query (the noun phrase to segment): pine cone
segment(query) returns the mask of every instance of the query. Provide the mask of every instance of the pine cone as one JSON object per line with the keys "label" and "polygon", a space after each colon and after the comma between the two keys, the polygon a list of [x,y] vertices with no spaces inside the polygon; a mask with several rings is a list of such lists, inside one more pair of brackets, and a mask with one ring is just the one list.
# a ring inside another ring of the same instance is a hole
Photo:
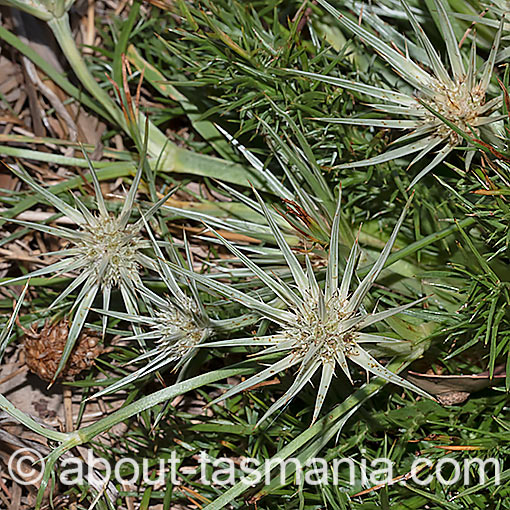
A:
{"label": "pine cone", "polygon": [[[40,331],[31,330],[25,330],[24,352],[26,364],[30,370],[44,380],[51,381],[56,373],[69,333],[69,322],[66,318],[55,324],[50,324],[47,320]],[[57,378],[58,379],[71,380],[82,371],[92,366],[95,359],[103,352],[103,348],[100,344],[100,340],[95,331],[86,328],[82,330],[69,359],[66,365]]]}

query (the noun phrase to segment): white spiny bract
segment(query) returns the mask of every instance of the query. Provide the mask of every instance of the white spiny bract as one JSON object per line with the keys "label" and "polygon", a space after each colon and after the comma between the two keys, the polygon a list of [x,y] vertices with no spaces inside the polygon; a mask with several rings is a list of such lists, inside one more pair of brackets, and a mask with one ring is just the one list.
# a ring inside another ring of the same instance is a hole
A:
{"label": "white spiny bract", "polygon": [[[485,135],[489,141],[495,141],[495,133],[491,125],[502,117],[494,115],[502,104],[502,93],[488,101],[487,94],[501,37],[503,19],[499,25],[489,57],[481,69],[476,69],[477,49],[474,39],[466,66],[442,0],[434,0],[449,60],[449,71],[408,5],[404,0],[401,3],[416,35],[419,47],[401,36],[404,46],[401,51],[383,41],[384,37],[378,37],[336,10],[325,0],[317,1],[344,27],[361,38],[365,44],[372,47],[391,67],[399,78],[409,85],[408,91],[391,89],[373,86],[351,80],[297,70],[293,73],[325,82],[375,98],[380,102],[368,105],[376,111],[396,118],[374,118],[326,118],[320,119],[328,122],[389,129],[412,130],[393,142],[400,146],[375,157],[341,165],[336,168],[350,168],[374,165],[417,153],[409,166],[414,164],[430,153],[438,149],[437,153],[412,181],[410,187],[443,161],[456,148],[462,146],[464,138],[443,120],[441,116],[469,136],[477,138]],[[388,34],[388,27],[375,15],[367,14],[373,30]],[[475,151],[470,149],[466,154],[465,164],[468,171]],[[411,58],[414,48],[418,48],[426,69],[421,64],[421,60]]]}
{"label": "white spiny bract", "polygon": [[261,419],[259,423],[289,402],[312,378],[318,370],[322,372],[313,415],[313,421],[318,417],[337,365],[351,379],[347,361],[352,361],[367,371],[388,381],[412,390],[421,395],[430,396],[419,388],[385,368],[361,346],[366,343],[394,342],[396,340],[375,334],[363,333],[364,329],[411,307],[422,300],[380,312],[368,313],[364,310],[363,303],[373,283],[381,271],[391,250],[407,209],[402,214],[388,242],[367,276],[352,290],[356,280],[355,269],[359,253],[358,245],[354,243],[340,282],[339,275],[339,248],[340,201],[332,224],[330,249],[324,290],[319,286],[308,258],[305,271],[290,248],[267,208],[257,195],[260,204],[277,243],[285,258],[293,278],[294,285],[290,286],[283,281],[266,273],[232,244],[217,233],[218,238],[277,296],[276,302],[267,303],[209,277],[193,273],[173,265],[174,270],[194,279],[213,290],[248,307],[272,322],[277,332],[268,336],[223,340],[200,344],[204,347],[246,346],[263,347],[262,355],[279,354],[280,359],[246,380],[229,389],[217,402],[249,388],[291,367],[298,367],[293,383],[283,396],[275,402]]}
{"label": "white spiny bract", "polygon": [[185,360],[193,349],[205,338],[213,331],[207,327],[207,323],[201,324],[196,319],[201,316],[198,307],[191,299],[187,298],[185,302],[177,306],[169,302],[166,307],[156,312],[149,326],[154,336],[156,336],[158,345],[157,350],[162,353],[164,352],[168,361],[178,361]]}
{"label": "white spiny bract", "polygon": [[109,312],[108,315],[131,322],[139,328],[143,328],[148,331],[136,333],[130,340],[136,339],[141,343],[154,342],[154,347],[136,358],[133,363],[148,360],[143,366],[96,394],[95,397],[111,393],[136,380],[170,366],[174,372],[185,366],[193,358],[199,345],[215,333],[214,323],[205,313],[195,300],[186,296],[166,298],[158,296],[145,289],[141,293],[147,292],[146,297],[155,303],[156,309],[149,309],[149,314],[142,315],[126,314],[118,312]]}
{"label": "white spiny bract", "polygon": [[[59,367],[59,371],[64,366],[86,320],[90,308],[97,294],[101,291],[103,298],[103,308],[108,311],[112,289],[119,288],[126,308],[129,313],[136,313],[137,309],[136,291],[141,284],[140,269],[144,267],[151,269],[155,268],[153,260],[142,253],[142,249],[150,246],[140,234],[146,220],[151,217],[164,202],[167,197],[155,204],[146,212],[144,217],[133,223],[130,223],[135,197],[141,177],[142,165],[138,170],[119,215],[115,215],[107,210],[96,174],[90,164],[90,169],[95,192],[98,212],[91,212],[78,197],[74,196],[75,208],[39,184],[25,171],[11,170],[36,191],[40,197],[77,225],[77,229],[28,222],[12,219],[10,221],[56,236],[69,243],[67,247],[50,255],[60,258],[57,262],[18,278],[1,283],[6,285],[18,280],[47,275],[73,275],[74,279],[49,307],[59,303],[76,290],[80,289],[73,305],[74,314],[66,346]],[[103,334],[106,328],[106,315],[103,320]]]}
{"label": "white spiny bract", "polygon": [[89,223],[81,226],[79,237],[73,241],[80,256],[84,262],[84,269],[94,275],[96,280],[103,289],[107,287],[112,288],[118,287],[122,280],[129,279],[138,284],[140,280],[139,276],[140,262],[137,256],[140,249],[147,245],[140,235],[137,226],[132,224],[124,227],[120,224],[119,219],[109,214],[105,216],[100,214],[91,218]]}

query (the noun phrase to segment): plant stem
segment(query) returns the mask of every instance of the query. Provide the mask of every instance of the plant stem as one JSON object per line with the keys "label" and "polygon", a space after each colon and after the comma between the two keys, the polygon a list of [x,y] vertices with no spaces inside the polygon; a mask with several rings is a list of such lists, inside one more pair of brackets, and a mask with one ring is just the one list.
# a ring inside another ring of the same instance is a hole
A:
{"label": "plant stem", "polygon": [[69,23],[69,18],[67,12],[60,17],[56,17],[47,22],[53,33],[61,49],[76,75],[89,92],[99,101],[108,113],[123,130],[128,132],[126,123],[121,111],[113,102],[107,92],[100,87],[90,72],[88,68],[76,46]]}
{"label": "plant stem", "polygon": [[[371,382],[366,384],[351,395],[328,414],[319,420],[313,425],[294,439],[279,451],[274,458],[285,460],[320,435],[324,441],[320,441],[322,447],[339,430],[334,430],[335,423],[345,417],[349,418],[356,409],[367,400],[375,395],[386,383],[383,379],[377,378]],[[224,508],[250,488],[250,483],[246,480],[242,480],[236,484],[204,508],[204,510],[219,510]],[[404,368],[401,362],[395,361],[389,365],[389,369],[393,371],[398,371]],[[267,468],[263,463],[256,471],[263,477]],[[273,467],[279,465],[270,461],[268,465]],[[258,494],[261,496],[265,494],[264,489]],[[334,429],[333,434],[327,433]],[[313,450],[317,450],[316,446]],[[406,365],[410,363],[409,360]]]}
{"label": "plant stem", "polygon": [[56,461],[64,453],[74,447],[89,442],[98,435],[110,429],[114,426],[142,412],[187,392],[226,378],[247,373],[252,370],[244,363],[236,366],[200,375],[193,378],[173,385],[158,391],[126,406],[114,412],[110,415],[91,425],[70,433],[61,433],[44,427],[36,422],[30,417],[11,404],[4,396],[0,394],[0,409],[6,412],[31,430],[49,439],[62,442],[50,455],[49,460],[46,464],[43,478],[37,498],[36,509],[40,508],[44,492]]}
{"label": "plant stem", "polygon": [[160,390],[150,395],[144,397],[116,411],[107,417],[93,424],[81,429],[76,432],[79,436],[82,444],[90,441],[98,435],[110,429],[114,426],[140,413],[177,396],[205,385],[213,383],[219,380],[234,376],[248,373],[252,370],[244,364],[240,364],[234,367],[223,369],[197,376],[169,387]]}
{"label": "plant stem", "polygon": [[52,440],[59,441],[67,441],[69,437],[69,434],[63,433],[50,429],[45,428],[30,417],[18,409],[1,394],[0,395],[0,410],[4,411],[21,423],[34,432]]}

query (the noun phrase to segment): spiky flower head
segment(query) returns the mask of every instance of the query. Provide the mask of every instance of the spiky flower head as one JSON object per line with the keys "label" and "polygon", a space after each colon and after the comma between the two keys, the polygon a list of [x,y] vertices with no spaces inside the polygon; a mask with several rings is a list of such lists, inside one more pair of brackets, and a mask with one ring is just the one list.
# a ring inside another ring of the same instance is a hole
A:
{"label": "spiky flower head", "polygon": [[341,280],[339,276],[339,247],[340,201],[333,221],[326,279],[324,290],[320,287],[308,258],[304,270],[289,246],[266,206],[257,195],[261,206],[277,243],[285,258],[293,280],[292,287],[280,279],[265,272],[236,247],[217,233],[220,239],[276,296],[275,302],[267,303],[209,277],[185,271],[174,266],[175,270],[194,278],[211,289],[250,308],[272,322],[278,332],[267,336],[225,340],[202,344],[203,347],[244,346],[264,347],[263,355],[277,354],[280,359],[246,380],[231,388],[218,401],[227,398],[255,385],[289,368],[297,366],[297,371],[291,386],[269,409],[260,421],[266,418],[286,404],[309,382],[317,371],[321,370],[321,378],[316,399],[313,420],[318,416],[337,366],[351,379],[347,361],[352,361],[367,371],[388,381],[427,396],[422,390],[384,367],[364,348],[364,344],[396,341],[380,335],[365,333],[365,328],[384,320],[413,306],[422,300],[379,312],[369,313],[365,311],[363,303],[372,285],[385,264],[405,215],[405,209],[388,242],[367,276],[352,290],[356,280],[355,269],[359,254],[357,242],[353,246]]}
{"label": "spiky flower head", "polygon": [[[95,191],[97,206],[97,211],[90,211],[78,197],[74,196],[75,208],[39,184],[26,171],[10,169],[20,178],[33,188],[44,200],[77,225],[75,230],[59,226],[55,227],[42,224],[11,219],[10,221],[56,236],[69,243],[67,247],[52,254],[61,260],[21,277],[3,282],[2,285],[7,285],[16,281],[44,275],[73,275],[74,279],[49,307],[55,306],[76,290],[80,289],[73,305],[74,314],[67,341],[56,377],[65,364],[84,324],[91,306],[98,293],[102,292],[104,309],[109,310],[111,291],[116,288],[120,290],[126,310],[131,313],[136,313],[137,309],[136,290],[141,285],[140,268],[155,269],[154,262],[142,250],[150,245],[143,239],[139,232],[144,226],[144,222],[153,215],[168,197],[167,196],[149,209],[142,218],[130,224],[135,198],[142,171],[142,165],[138,170],[119,214],[115,215],[108,211],[95,172],[89,160],[91,177]],[[106,316],[103,322],[103,333],[106,327]]]}
{"label": "spiky flower head", "polygon": [[149,345],[148,350],[134,359],[132,363],[143,362],[142,366],[138,369],[97,393],[96,397],[111,393],[126,385],[157,371],[170,366],[174,372],[185,367],[195,354],[199,345],[215,333],[214,322],[206,315],[204,308],[193,299],[185,295],[181,289],[177,295],[173,294],[167,278],[161,275],[171,295],[165,297],[160,297],[146,288],[140,291],[147,299],[153,302],[155,308],[150,307],[147,314],[132,314],[110,311],[107,315],[131,322],[138,332],[126,340],[136,340],[142,345]]}
{"label": "spiky flower head", "polygon": [[88,223],[81,226],[81,236],[74,241],[77,250],[83,258],[85,265],[102,288],[117,288],[123,279],[130,279],[138,284],[140,280],[139,273],[141,264],[137,258],[139,250],[146,245],[139,233],[139,229],[134,224],[122,226],[119,218],[109,214],[101,214],[91,217]]}
{"label": "spiky flower head", "polygon": [[[156,257],[154,261],[160,280],[166,285],[166,292],[164,296],[154,292],[142,284],[138,290],[148,306],[148,313],[136,314],[108,311],[100,311],[110,316],[130,322],[134,325],[135,335],[128,339],[137,340],[140,345],[149,346],[144,353],[136,358],[133,363],[148,360],[142,367],[99,392],[96,396],[100,396],[114,391],[138,379],[170,366],[175,373],[180,370],[179,379],[187,365],[192,359],[202,343],[220,332],[224,333],[241,328],[254,320],[252,316],[237,317],[233,319],[216,320],[209,316],[201,300],[195,280],[186,278],[179,282],[171,271],[163,253],[147,223],[146,228]],[[193,267],[190,248],[185,237],[186,258],[185,262],[179,255],[172,244],[168,245],[170,258],[183,271]]]}
{"label": "spiky flower head", "polygon": [[164,354],[165,359],[169,362],[182,361],[187,359],[196,346],[203,340],[211,334],[212,329],[208,327],[208,323],[207,318],[202,315],[197,304],[190,298],[187,297],[179,303],[166,302],[159,310],[155,312],[150,325],[153,334],[157,340],[157,351]]}
{"label": "spiky flower head", "polygon": [[[442,0],[433,0],[448,54],[449,66],[445,65],[405,0],[400,1],[416,35],[419,47],[399,34],[397,40],[403,48],[396,48],[383,41],[396,35],[396,31],[390,29],[374,14],[367,13],[371,26],[382,35],[375,35],[339,12],[325,0],[317,0],[345,28],[361,38],[365,44],[373,48],[391,67],[399,78],[408,84],[408,90],[395,90],[374,86],[351,80],[301,71],[292,71],[297,74],[325,82],[375,98],[380,102],[368,105],[376,111],[384,113],[391,118],[323,118],[327,122],[392,129],[402,129],[411,131],[392,143],[401,145],[375,157],[341,165],[336,168],[352,168],[378,164],[412,154],[416,154],[410,166],[434,151],[438,150],[434,157],[413,180],[411,186],[443,161],[454,149],[464,144],[464,137],[459,131],[477,139],[483,135],[490,141],[496,141],[495,132],[491,125],[501,117],[494,115],[502,104],[502,93],[492,99],[486,98],[501,37],[503,19],[495,37],[489,57],[481,69],[476,69],[477,49],[474,39],[467,64],[465,63]],[[475,151],[471,150],[466,153],[465,164],[468,170]]]}
{"label": "spiky flower head", "polygon": [[[100,392],[96,396],[110,393],[131,382],[170,365],[175,371],[186,365],[193,357],[199,344],[214,334],[215,321],[209,318],[201,301],[194,281],[187,281],[191,297],[183,290],[170,270],[160,247],[156,241],[147,223],[147,229],[155,255],[154,263],[161,281],[166,285],[167,295],[162,296],[154,292],[143,284],[139,286],[138,291],[148,305],[148,314],[126,313],[104,310],[100,311],[107,315],[128,321],[135,325],[135,335],[129,339],[136,340],[144,347],[149,342],[154,345],[136,359],[132,363],[149,360],[145,365]],[[186,242],[187,265],[178,255],[174,247],[170,245],[171,258],[181,267],[192,267],[191,253]]]}

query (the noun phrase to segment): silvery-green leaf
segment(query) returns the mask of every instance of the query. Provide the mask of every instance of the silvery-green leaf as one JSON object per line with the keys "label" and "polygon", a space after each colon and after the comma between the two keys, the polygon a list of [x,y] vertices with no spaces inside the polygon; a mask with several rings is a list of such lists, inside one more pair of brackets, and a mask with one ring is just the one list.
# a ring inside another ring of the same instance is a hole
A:
{"label": "silvery-green leaf", "polygon": [[32,222],[20,220],[13,218],[0,218],[1,219],[46,233],[69,240],[74,240],[82,237],[82,233],[74,230],[59,226],[60,227],[54,227],[47,225],[39,223]]}
{"label": "silvery-green leaf", "polygon": [[52,379],[52,383],[54,382],[66,364],[85,323],[90,307],[96,296],[99,290],[99,286],[96,284],[89,288],[87,292],[79,303],[75,311],[66,342],[58,367]]}
{"label": "silvery-green leaf", "polygon": [[134,223],[136,229],[141,229],[143,225],[148,223],[148,222],[154,215],[166,202],[177,190],[177,186],[164,196],[157,202],[154,204],[146,211],[141,215],[142,217]]}
{"label": "silvery-green leaf", "polygon": [[255,189],[254,192],[263,210],[264,214],[276,240],[284,256],[291,271],[302,296],[305,297],[308,284],[306,276],[299,262],[289,246],[275,222],[273,220],[267,208]]}
{"label": "silvery-green leaf", "polygon": [[217,128],[229,141],[233,146],[237,148],[259,175],[267,184],[269,189],[277,195],[292,201],[293,197],[289,192],[281,183],[263,164],[260,160],[241,144],[219,125],[215,124]]}
{"label": "silvery-green leaf", "polygon": [[409,120],[370,118],[346,117],[348,118],[314,118],[313,120],[323,121],[329,124],[343,124],[361,126],[370,126],[383,128],[404,129],[413,129],[420,126],[420,120]]}
{"label": "silvery-green leaf", "polygon": [[416,108],[416,100],[412,97],[402,93],[383,88],[368,85],[355,81],[314,73],[289,69],[288,71],[294,74],[307,77],[316,80],[335,85],[348,90],[359,92],[384,101],[389,101],[401,106]]}
{"label": "silvery-green leaf", "polygon": [[125,200],[121,211],[119,217],[119,224],[121,228],[124,228],[128,223],[130,217],[132,213],[133,209],[134,202],[142,174],[143,169],[142,158],[128,193]]}
{"label": "silvery-green leaf", "polygon": [[492,99],[485,104],[480,110],[480,114],[483,114],[496,108],[499,108],[503,103],[503,99],[502,95],[498,95],[498,96]]}
{"label": "silvery-green leaf", "polygon": [[503,27],[505,17],[503,17],[500,22],[500,26],[499,27],[492,45],[491,50],[489,57],[485,63],[484,69],[479,83],[479,87],[482,92],[485,93],[489,85],[492,75],[497,53],[499,48]]}
{"label": "silvery-green leaf", "polygon": [[323,294],[320,289],[313,269],[308,255],[305,256],[306,274],[309,285],[309,291],[313,300],[316,301],[320,299],[319,296]]}
{"label": "silvery-green leaf", "polygon": [[336,209],[331,228],[331,236],[330,241],[328,263],[326,281],[326,288],[325,295],[327,300],[334,295],[338,287],[339,255],[339,229],[341,209],[341,192],[338,198],[337,208]]}
{"label": "silvery-green leaf", "polygon": [[226,297],[229,298],[270,318],[281,324],[287,324],[294,319],[294,315],[286,311],[275,308],[240,291],[231,286],[226,285],[211,278],[190,271],[180,267],[170,262],[166,262],[176,273],[196,279],[196,281]]}
{"label": "silvery-green leaf", "polygon": [[156,240],[153,235],[152,230],[149,225],[144,215],[142,215],[142,221],[144,222],[146,230],[152,243],[152,245],[158,260],[157,265],[164,280],[165,284],[169,290],[173,293],[173,295],[181,299],[186,298],[184,293],[177,283],[173,275],[168,266],[165,262],[165,258]]}
{"label": "silvery-green leaf", "polygon": [[[95,217],[94,216],[77,196],[74,196],[74,201],[76,206],[79,211],[83,216],[85,220],[86,224],[96,226],[98,223]],[[108,216],[108,212],[107,214],[104,216]]]}
{"label": "silvery-green leaf", "polygon": [[438,18],[441,29],[447,48],[447,52],[454,75],[458,79],[462,79],[466,74],[459,47],[452,27],[449,18],[442,0],[434,0],[434,3],[437,9]]}
{"label": "silvery-green leaf", "polygon": [[412,188],[414,185],[438,165],[451,153],[454,148],[452,145],[448,144],[442,148],[429,164],[426,165],[416,176],[409,185],[408,189]]}
{"label": "silvery-green leaf", "polygon": [[428,140],[429,143],[415,156],[409,164],[407,168],[410,168],[424,157],[428,155],[435,147],[443,142],[445,142],[445,138],[437,137],[429,137],[424,140]]}
{"label": "silvery-green leaf", "polygon": [[[111,288],[107,285],[103,290],[102,295],[103,293],[103,309],[105,310],[109,310],[110,306],[111,296]],[[104,314],[102,317],[102,337],[104,338],[106,331],[108,321],[108,317]]]}
{"label": "silvery-green leaf", "polygon": [[284,287],[278,282],[272,278],[258,266],[247,257],[231,243],[213,229],[209,227],[212,232],[221,240],[223,244],[247,266],[256,275],[278,296],[289,305],[296,304],[302,301],[291,290],[289,294],[289,289]]}
{"label": "silvery-green leaf", "polygon": [[25,182],[44,197],[47,201],[62,213],[76,223],[81,224],[85,223],[85,220],[80,213],[55,195],[40,185],[25,171],[19,171],[12,167],[9,169],[19,178]]}
{"label": "silvery-green leaf", "polygon": [[93,398],[98,398],[108,394],[110,394],[131,383],[149,374],[157,371],[161,368],[169,363],[167,352],[163,352],[158,356],[146,365],[108,386],[93,395]]}
{"label": "silvery-green leaf", "polygon": [[99,209],[100,214],[107,217],[108,213],[100,185],[99,181],[96,174],[95,170],[89,157],[86,151],[82,146],[82,152],[87,162],[91,176],[95,192],[97,204]]}
{"label": "silvery-green leaf", "polygon": [[466,80],[467,85],[471,89],[475,86],[476,64],[477,53],[476,38],[476,32],[473,37],[471,47],[468,64],[468,70]]}
{"label": "silvery-green leaf", "polygon": [[81,267],[83,264],[82,260],[78,257],[72,257],[52,264],[48,266],[31,272],[25,275],[0,282],[0,286],[10,285],[15,282],[22,281],[28,279],[53,273],[57,276],[70,272]]}
{"label": "silvery-green leaf", "polygon": [[332,362],[322,363],[322,369],[321,378],[318,390],[312,420],[312,424],[316,421],[322,408],[325,399],[331,383],[332,378],[334,374],[334,363]]}
{"label": "silvery-green leaf", "polygon": [[429,139],[419,140],[399,148],[387,151],[377,156],[364,160],[342,164],[335,167],[338,169],[354,168],[374,165],[397,159],[419,151],[426,147],[429,143]]}
{"label": "silvery-green leaf", "polygon": [[339,292],[339,299],[343,301],[347,299],[352,279],[358,258],[359,252],[359,248],[357,240],[356,240],[352,247],[350,252],[342,279]]}
{"label": "silvery-green leaf", "polygon": [[416,300],[410,303],[389,309],[367,315],[359,324],[358,327],[359,329],[363,329],[371,325],[384,320],[410,308],[422,302],[428,298],[424,297]]}
{"label": "silvery-green leaf", "polygon": [[[306,182],[314,192],[319,199],[326,203],[332,199],[332,196],[327,183],[324,178],[321,171],[313,161],[307,158],[302,150],[294,145],[292,141],[288,138],[286,143],[282,139],[270,125],[266,123],[263,119],[259,119],[260,123],[269,134],[274,147],[274,151],[279,157],[283,157],[286,163],[281,165],[288,177],[291,173],[287,170],[287,166],[291,167],[293,166],[298,169],[300,178]],[[286,119],[292,127],[293,123],[287,114]],[[294,181],[293,186],[296,191],[296,183]],[[299,131],[295,133],[299,138]]]}
{"label": "silvery-green leaf", "polygon": [[221,396],[215,399],[211,404],[216,404],[234,395],[246,390],[287,369],[295,365],[301,361],[300,357],[293,354],[291,354],[280,360],[242,382],[237,384],[231,388]]}
{"label": "silvery-green leaf", "polygon": [[394,338],[377,334],[371,334],[362,332],[358,332],[356,336],[356,343],[360,344],[363,343],[400,343],[403,341],[396,338]]}
{"label": "silvery-green leaf", "polygon": [[[72,282],[63,290],[51,304],[49,307],[50,309],[56,306],[81,285],[90,277],[90,273],[87,271],[83,271],[78,277],[74,278]],[[83,296],[78,296],[77,300],[75,300],[75,303],[78,302],[78,298],[80,298]]]}
{"label": "silvery-green leaf", "polygon": [[338,349],[336,353],[335,352],[335,357],[336,361],[339,365],[351,384],[353,384],[352,378],[349,370],[346,357],[344,352],[343,349]]}
{"label": "silvery-green leaf", "polygon": [[453,85],[453,83],[440,58],[436,50],[425,33],[406,1],[402,0],[402,4],[412,26],[428,56],[431,65],[437,77],[445,83]]}
{"label": "silvery-green leaf", "polygon": [[396,105],[396,104],[369,103],[365,105],[371,108],[377,112],[393,114],[398,115],[423,118],[426,114],[426,110],[415,100],[414,107]]}
{"label": "silvery-green leaf", "polygon": [[321,359],[313,359],[301,370],[298,373],[295,377],[294,381],[287,391],[273,404],[259,420],[257,424],[258,425],[267,419],[272,414],[282,407],[288,404],[302,389],[311,379],[321,365]]}
{"label": "silvery-green leaf", "polygon": [[27,282],[17,300],[12,313],[9,319],[5,325],[4,324],[0,333],[0,360],[2,359],[8,344],[8,341],[22,305],[29,286],[29,282]]}
{"label": "silvery-green leaf", "polygon": [[380,377],[384,380],[410,390],[426,398],[434,399],[427,393],[417,386],[400,377],[383,366],[374,358],[358,345],[349,355],[349,359],[357,364],[368,372]]}
{"label": "silvery-green leaf", "polygon": [[403,211],[393,230],[393,231],[389,239],[372,268],[359,285],[353,294],[349,301],[348,310],[353,311],[359,307],[369,290],[383,268],[390,253],[400,228],[410,205],[410,201],[408,201],[405,206]]}
{"label": "silvery-green leaf", "polygon": [[429,74],[412,61],[407,59],[376,36],[352,21],[345,15],[342,14],[324,0],[317,0],[328,12],[344,26],[362,39],[364,43],[373,47],[386,61],[399,70],[401,74],[405,76],[408,81],[421,90],[427,89],[430,85],[432,78]]}
{"label": "silvery-green leaf", "polygon": [[276,335],[259,336],[242,338],[238,338],[219,340],[213,340],[213,341],[201,344],[201,347],[227,347],[250,346],[258,347],[261,346],[271,346],[281,343],[286,337],[281,334],[274,334]]}

